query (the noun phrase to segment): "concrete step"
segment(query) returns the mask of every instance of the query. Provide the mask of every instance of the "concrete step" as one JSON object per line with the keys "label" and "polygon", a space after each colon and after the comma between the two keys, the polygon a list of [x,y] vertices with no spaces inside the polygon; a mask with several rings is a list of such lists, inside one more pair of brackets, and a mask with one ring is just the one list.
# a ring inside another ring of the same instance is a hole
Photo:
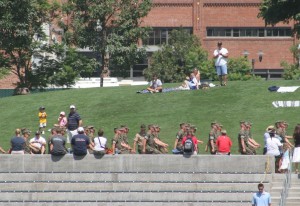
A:
{"label": "concrete step", "polygon": [[141,206],[139,205],[146,206],[248,206],[252,203],[249,201],[245,202],[9,202],[0,202],[0,206],[79,206],[77,205],[84,206]]}
{"label": "concrete step", "polygon": [[166,182],[170,181],[175,182],[183,182],[187,181],[198,182],[198,181],[205,182],[217,182],[215,181],[224,182],[260,182],[262,179],[265,182],[270,182],[272,179],[271,175],[257,174],[223,174],[183,173],[0,173],[0,182],[7,181],[108,181],[106,182],[115,181],[154,181],[156,182],[161,181]]}
{"label": "concrete step", "polygon": [[197,193],[189,192],[185,193],[179,192],[118,192],[84,192],[81,191],[77,192],[34,192],[36,193],[20,192],[11,193],[1,192],[0,195],[0,201],[11,201],[9,200],[17,201],[70,201],[98,201],[102,202],[123,201],[136,201],[149,202],[165,201],[182,202],[189,201],[193,202],[202,201],[241,201],[245,202],[250,200],[253,193],[213,193],[215,194],[207,193]]}
{"label": "concrete step", "polygon": [[[116,182],[112,183],[111,182],[105,183],[89,183],[85,182],[81,183],[62,183],[64,182],[56,183],[46,183],[48,182],[40,183],[41,182],[33,183],[21,183],[18,182],[14,183],[0,183],[0,190],[7,191],[44,191],[51,190],[55,191],[60,190],[75,191],[79,190],[83,191],[88,190],[104,190],[127,191],[141,191],[145,190],[156,191],[166,190],[175,191],[257,191],[257,183],[225,183],[227,184],[219,183],[157,183],[120,183]],[[265,184],[266,191],[270,191],[270,184]]]}

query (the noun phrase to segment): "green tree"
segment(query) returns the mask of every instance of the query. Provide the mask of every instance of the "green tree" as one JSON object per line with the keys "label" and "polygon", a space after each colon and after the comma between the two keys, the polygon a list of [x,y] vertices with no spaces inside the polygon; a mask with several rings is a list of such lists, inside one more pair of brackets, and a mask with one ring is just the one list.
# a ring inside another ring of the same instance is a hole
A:
{"label": "green tree", "polygon": [[1,63],[0,67],[11,68],[14,73],[18,76],[19,80],[18,86],[30,87],[30,83],[28,78],[31,72],[31,59],[34,51],[40,47],[43,42],[41,41],[37,41],[37,39],[44,39],[45,35],[41,28],[47,18],[50,7],[47,0],[20,0],[16,1],[0,0],[0,47],[2,51],[0,54]]}
{"label": "green tree", "polygon": [[296,31],[299,37],[300,31],[300,1],[298,0],[263,0],[260,6],[260,11],[258,15],[259,18],[263,18],[264,19],[266,24],[269,25],[274,25],[280,22],[284,22],[287,23],[291,21],[292,20],[294,20],[295,24],[295,33]]}
{"label": "green tree", "polygon": [[152,57],[151,64],[148,68],[144,70],[145,77],[150,80],[153,74],[157,74],[163,82],[179,82],[183,80],[196,67],[201,69],[202,67],[206,65],[208,55],[206,51],[201,48],[200,42],[196,36],[188,33],[187,31],[182,28],[178,30],[173,30],[170,34],[170,38],[168,44],[162,45],[161,49],[154,53]]}
{"label": "green tree", "polygon": [[118,68],[125,67],[129,70],[130,68],[137,60],[138,53],[137,48],[138,39],[143,38],[146,34],[147,28],[139,27],[141,22],[141,18],[147,15],[151,8],[151,0],[122,0],[118,1],[112,0],[73,0],[65,4],[63,11],[68,17],[72,19],[72,21],[67,27],[62,21],[61,23],[72,35],[68,36],[68,42],[82,48],[87,47],[100,54],[102,66],[102,77],[108,72],[109,62],[113,57],[114,61],[114,65]]}

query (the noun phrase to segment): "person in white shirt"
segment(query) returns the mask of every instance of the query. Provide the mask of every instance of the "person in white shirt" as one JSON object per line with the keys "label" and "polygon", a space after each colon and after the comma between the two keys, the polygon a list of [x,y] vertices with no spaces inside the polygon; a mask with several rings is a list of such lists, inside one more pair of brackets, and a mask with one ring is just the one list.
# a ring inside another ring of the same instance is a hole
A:
{"label": "person in white shirt", "polygon": [[30,149],[31,147],[31,152],[34,154],[44,154],[45,152],[46,141],[45,138],[44,138],[40,136],[40,132],[38,131],[37,131],[34,138],[30,139],[29,143]]}
{"label": "person in white shirt", "polygon": [[275,137],[275,129],[274,129],[269,132],[270,136],[271,137],[267,138],[266,142],[267,148],[267,153],[265,154],[270,155],[271,155],[276,157],[281,155],[280,150],[281,152],[283,144],[279,141],[279,139]]}
{"label": "person in white shirt", "polygon": [[218,48],[215,50],[214,51],[213,56],[215,59],[215,66],[217,74],[219,77],[220,85],[222,86],[226,86],[227,82],[227,71],[228,51],[227,49],[222,47],[222,42],[218,42],[217,45]]}
{"label": "person in white shirt", "polygon": [[150,92],[153,93],[158,92],[162,92],[162,83],[160,79],[158,79],[157,75],[153,75],[153,78],[151,82],[150,81],[150,86],[146,89]]}
{"label": "person in white shirt", "polygon": [[105,154],[106,152],[106,146],[107,140],[104,136],[103,138],[104,132],[104,130],[103,129],[99,129],[98,132],[98,136],[93,139],[94,144],[94,148],[93,153],[96,154]]}

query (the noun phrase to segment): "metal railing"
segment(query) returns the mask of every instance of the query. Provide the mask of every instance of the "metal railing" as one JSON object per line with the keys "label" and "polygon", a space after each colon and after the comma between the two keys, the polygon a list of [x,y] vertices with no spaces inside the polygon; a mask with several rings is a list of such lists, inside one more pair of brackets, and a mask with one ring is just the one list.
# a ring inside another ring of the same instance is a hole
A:
{"label": "metal railing", "polygon": [[285,175],[284,183],[283,188],[281,192],[280,203],[279,201],[279,206],[285,206],[286,200],[288,196],[288,192],[290,187],[291,178],[292,168],[292,156],[293,150],[291,150],[291,152],[289,154],[289,159],[290,161],[287,172]]}

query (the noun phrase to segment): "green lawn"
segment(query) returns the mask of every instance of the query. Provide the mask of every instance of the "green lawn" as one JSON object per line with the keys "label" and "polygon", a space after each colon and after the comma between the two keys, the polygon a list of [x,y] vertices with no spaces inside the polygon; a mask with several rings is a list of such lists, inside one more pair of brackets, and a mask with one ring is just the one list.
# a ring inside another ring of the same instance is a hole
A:
{"label": "green lawn", "polygon": [[[223,124],[234,144],[232,153],[237,153],[237,135],[239,131],[239,120],[245,120],[253,122],[252,132],[254,137],[258,142],[263,143],[263,134],[267,126],[273,124],[277,120],[287,120],[290,126],[287,133],[291,134],[295,125],[300,121],[298,116],[300,108],[274,108],[271,101],[282,100],[300,100],[300,88],[293,93],[283,93],[269,92],[268,87],[273,85],[280,86],[300,86],[300,81],[266,81],[262,80],[260,81],[243,81],[229,82],[228,87],[217,87],[206,90],[172,92],[168,93],[146,94],[137,94],[136,91],[144,88],[143,86],[79,89],[62,90],[29,95],[25,96],[15,96],[0,99],[0,113],[2,120],[0,125],[1,133],[0,145],[8,151],[10,138],[14,135],[14,130],[17,128],[27,127],[32,131],[38,130],[38,108],[45,105],[48,116],[48,129],[55,123],[60,112],[63,111],[69,112],[69,104],[75,104],[76,105],[85,125],[94,125],[97,129],[101,127],[105,129],[105,135],[108,139],[110,144],[113,133],[113,128],[122,124],[127,124],[130,129],[130,140],[131,142],[141,123],[148,124],[153,123],[161,125],[161,135],[162,140],[168,143],[170,151],[174,145],[175,135],[181,122],[188,122],[196,125],[198,129],[196,136],[200,139],[206,141],[210,130],[210,123],[215,120]],[[200,149],[200,153],[205,154],[204,150],[205,146],[201,144]],[[177,86],[180,84],[166,84],[165,87],[170,87]],[[50,136],[48,131],[45,136]],[[261,149],[258,153],[263,153]]]}

